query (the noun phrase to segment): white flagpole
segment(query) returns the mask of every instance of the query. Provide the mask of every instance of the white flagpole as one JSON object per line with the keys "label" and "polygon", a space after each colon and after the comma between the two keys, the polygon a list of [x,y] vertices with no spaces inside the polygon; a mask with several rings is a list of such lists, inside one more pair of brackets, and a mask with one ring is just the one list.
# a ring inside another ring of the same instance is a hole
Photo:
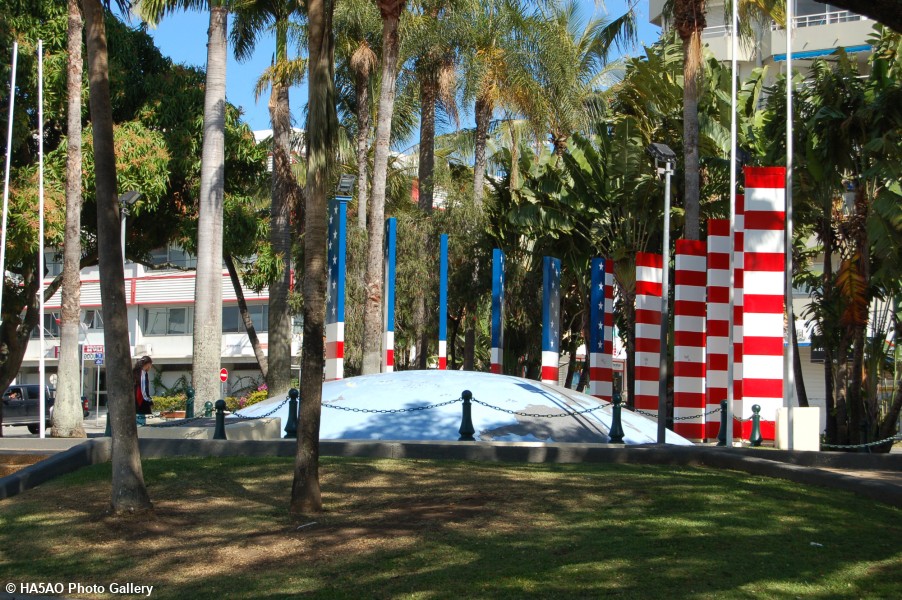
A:
{"label": "white flagpole", "polygon": [[730,176],[729,259],[728,318],[727,373],[726,422],[726,447],[732,447],[733,441],[734,365],[734,297],[735,275],[734,271],[735,243],[736,201],[737,176],[736,169],[737,121],[736,114],[738,67],[738,27],[739,23],[738,12],[738,0],[732,0],[731,76],[731,121]]}
{"label": "white flagpole", "polygon": [[39,437],[43,439],[46,435],[46,423],[44,417],[46,410],[46,399],[45,395],[46,383],[45,346],[45,335],[44,318],[45,314],[44,287],[44,157],[43,134],[43,47],[42,40],[38,40],[37,45],[38,62],[37,66],[38,78],[38,136],[39,158],[39,223],[38,236],[39,240],[38,271],[37,276],[39,280],[38,294],[39,298],[40,327],[39,364],[39,412],[40,416],[39,425]]}
{"label": "white flagpole", "polygon": [[795,326],[792,299],[793,284],[792,280],[793,264],[792,242],[793,238],[793,205],[792,201],[793,163],[793,98],[792,53],[792,33],[794,21],[793,1],[789,0],[786,5],[786,147],[785,220],[785,301],[788,324],[787,330],[788,334],[784,364],[784,405],[787,409],[788,423],[788,449],[794,450],[792,408],[795,389],[793,330]]}
{"label": "white flagpole", "polygon": [[8,201],[10,170],[10,165],[13,131],[14,104],[18,46],[15,41],[13,44],[11,77],[8,122],[8,130],[5,165],[5,173],[2,214],[2,232],[0,232],[0,315],[2,315],[2,287],[5,283],[5,261],[8,214]]}

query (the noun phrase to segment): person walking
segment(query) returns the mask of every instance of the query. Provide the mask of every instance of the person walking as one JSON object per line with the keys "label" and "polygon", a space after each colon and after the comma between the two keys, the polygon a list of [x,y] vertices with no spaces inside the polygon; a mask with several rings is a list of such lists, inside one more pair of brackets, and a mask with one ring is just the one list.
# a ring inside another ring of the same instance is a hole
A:
{"label": "person walking", "polygon": [[151,414],[153,401],[150,393],[148,373],[152,365],[152,359],[146,355],[138,359],[133,370],[137,420],[138,425],[146,425],[146,415]]}

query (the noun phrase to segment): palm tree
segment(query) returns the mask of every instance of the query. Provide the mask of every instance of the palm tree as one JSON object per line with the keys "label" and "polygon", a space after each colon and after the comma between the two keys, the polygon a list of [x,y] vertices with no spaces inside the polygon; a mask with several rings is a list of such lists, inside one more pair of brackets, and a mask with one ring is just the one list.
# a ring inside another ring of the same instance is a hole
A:
{"label": "palm tree", "polygon": [[155,23],[166,13],[179,9],[195,9],[208,6],[210,13],[204,109],[204,132],[201,163],[200,194],[198,202],[198,249],[195,292],[193,341],[193,384],[196,391],[195,408],[199,413],[204,402],[220,395],[220,384],[218,377],[221,360],[222,326],[222,244],[224,184],[225,100],[228,6],[223,0],[212,0],[208,3],[197,0],[140,0],[137,13],[148,22]]}
{"label": "palm tree", "polygon": [[383,23],[383,40],[381,84],[375,142],[372,197],[372,208],[368,224],[368,245],[365,284],[366,300],[364,314],[363,374],[379,373],[381,363],[382,309],[384,217],[389,146],[398,66],[399,46],[399,21],[407,0],[377,0]]}
{"label": "palm tree", "polygon": [[635,16],[632,10],[611,21],[597,17],[584,24],[579,17],[579,4],[572,0],[563,4],[555,4],[532,17],[534,23],[528,26],[530,34],[526,42],[528,64],[533,76],[533,89],[529,96],[531,107],[528,115],[537,115],[548,134],[556,154],[560,156],[566,148],[568,138],[572,133],[588,128],[590,112],[589,107],[594,95],[612,78],[607,62],[613,45],[630,43],[635,40]]}
{"label": "palm tree", "polygon": [[82,50],[82,34],[83,24],[78,0],[68,0],[68,72],[67,89],[68,101],[66,177],[66,215],[60,334],[59,374],[51,436],[56,437],[85,437],[79,385],[81,368],[78,341],[80,325],[80,264],[81,258],[82,158],[81,154],[82,136],[81,116],[83,67]]}
{"label": "palm tree", "polygon": [[357,214],[357,223],[359,228],[365,231],[367,224],[367,208],[369,193],[368,172],[371,124],[370,89],[378,59],[373,49],[377,42],[378,35],[379,15],[374,4],[369,0],[354,0],[340,4],[336,11],[336,47],[339,63],[344,63],[353,80],[351,84],[353,91],[353,104],[356,124]]}
{"label": "palm tree", "polygon": [[702,71],[701,33],[706,26],[705,7],[705,0],[675,0],[673,7],[674,26],[683,43],[684,67],[683,110],[684,197],[685,220],[683,238],[691,240],[699,240],[699,209],[700,205],[699,176],[699,153],[698,142],[699,130],[698,107],[698,95],[699,77]]}
{"label": "palm tree", "polygon": [[123,258],[120,245],[120,219],[118,197],[116,191],[116,163],[114,146],[112,108],[110,96],[107,47],[103,7],[99,0],[84,0],[82,4],[85,18],[90,90],[90,111],[93,128],[97,214],[98,247],[101,297],[104,308],[104,337],[107,365],[107,388],[112,437],[112,487],[111,504],[113,512],[120,513],[151,510],[152,506],[144,483],[137,438],[133,381],[131,375],[129,336],[125,296]]}
{"label": "palm tree", "polygon": [[276,43],[275,62],[263,76],[257,86],[257,95],[268,83],[271,87],[269,110],[273,130],[272,145],[273,164],[271,192],[270,241],[273,253],[281,258],[282,268],[278,276],[269,285],[268,338],[268,365],[266,381],[270,396],[286,396],[291,378],[291,333],[292,323],[288,302],[291,274],[291,215],[300,202],[301,190],[292,170],[291,159],[291,120],[289,98],[289,87],[303,79],[303,60],[290,61],[288,55],[289,36],[292,29],[291,19],[301,15],[301,5],[294,0],[240,0],[233,7],[234,18],[231,33],[236,58],[240,61],[250,58],[261,35],[274,30]]}
{"label": "palm tree", "polygon": [[304,394],[300,412],[300,420],[290,507],[291,513],[298,514],[322,511],[322,503],[318,472],[319,446],[319,426],[321,413],[326,280],[327,270],[327,199],[334,170],[338,128],[336,111],[334,77],[334,40],[332,30],[333,0],[310,0],[307,4],[309,39],[308,134],[308,152],[304,265],[304,341],[302,354],[301,385]]}

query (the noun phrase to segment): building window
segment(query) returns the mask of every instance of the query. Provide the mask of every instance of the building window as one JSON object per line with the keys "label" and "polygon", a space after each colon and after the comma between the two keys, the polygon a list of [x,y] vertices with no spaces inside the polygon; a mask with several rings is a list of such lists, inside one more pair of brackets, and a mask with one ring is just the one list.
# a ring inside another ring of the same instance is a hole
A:
{"label": "building window", "polygon": [[191,269],[196,268],[197,264],[197,258],[176,245],[167,246],[169,247],[157,249],[151,252],[151,262],[155,265],[172,265],[178,268]]}
{"label": "building window", "polygon": [[[58,338],[60,334],[60,313],[56,312],[51,313],[45,313],[43,316],[43,326],[45,338]],[[40,337],[40,330],[41,326],[40,324],[31,331],[31,338],[36,339]]]}
{"label": "building window", "polygon": [[[222,329],[223,333],[242,333],[246,331],[238,306],[228,306],[223,308],[222,315]],[[257,304],[253,305],[248,305],[248,312],[257,333],[268,332],[268,305],[264,304]]]}
{"label": "building window", "polygon": [[161,307],[144,309],[144,336],[177,335],[189,335],[193,333],[192,311],[188,308],[172,308]]}
{"label": "building window", "polygon": [[85,328],[89,330],[103,330],[103,324],[102,311],[99,309],[89,309],[84,312],[82,322]]}
{"label": "building window", "polygon": [[44,257],[45,277],[55,277],[61,274],[63,270],[63,257],[61,253],[55,250],[48,250],[44,252]]}

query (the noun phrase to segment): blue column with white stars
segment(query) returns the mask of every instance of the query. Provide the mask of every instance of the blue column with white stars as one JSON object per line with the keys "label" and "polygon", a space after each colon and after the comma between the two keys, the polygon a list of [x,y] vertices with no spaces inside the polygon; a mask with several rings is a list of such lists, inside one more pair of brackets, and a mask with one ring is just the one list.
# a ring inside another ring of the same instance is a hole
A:
{"label": "blue column with white stars", "polygon": [[605,284],[606,262],[604,258],[593,258],[591,264],[590,311],[589,338],[589,358],[590,362],[589,376],[590,380],[589,393],[595,396],[602,397],[601,387],[602,381],[601,372],[603,361],[605,337],[604,333],[605,319]]}
{"label": "blue column with white stars", "polygon": [[339,196],[330,201],[327,250],[328,272],[326,298],[326,366],[325,381],[331,381],[343,378],[345,299],[346,251],[346,220],[347,204],[351,198],[346,196]]}
{"label": "blue column with white stars", "polygon": [[505,255],[501,249],[495,247],[493,251],[492,274],[492,310],[491,333],[491,352],[490,373],[502,374],[503,352],[504,295],[505,287]]}
{"label": "blue column with white stars", "polygon": [[543,263],[543,321],[541,382],[559,384],[559,360],[561,328],[560,323],[560,287],[561,263],[560,259],[545,256]]}

